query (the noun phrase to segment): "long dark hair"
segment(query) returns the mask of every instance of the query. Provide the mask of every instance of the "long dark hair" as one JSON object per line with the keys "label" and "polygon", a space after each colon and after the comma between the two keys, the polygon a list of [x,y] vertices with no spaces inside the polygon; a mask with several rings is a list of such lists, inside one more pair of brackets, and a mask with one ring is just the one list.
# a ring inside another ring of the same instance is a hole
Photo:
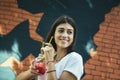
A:
{"label": "long dark hair", "polygon": [[[72,17],[65,15],[61,15],[63,16],[58,17],[53,24],[49,33],[48,32],[48,36],[46,38],[46,42],[49,42],[50,39],[53,35],[54,37],[55,31],[58,25],[65,23],[67,23],[71,25],[73,27],[74,31],[73,41],[71,45],[68,47],[67,52],[69,52],[73,51],[73,46],[75,45],[76,37],[76,24],[74,20],[72,19],[74,18],[70,18]],[[53,46],[56,52],[57,49],[56,44],[54,38],[53,39],[51,43]]]}

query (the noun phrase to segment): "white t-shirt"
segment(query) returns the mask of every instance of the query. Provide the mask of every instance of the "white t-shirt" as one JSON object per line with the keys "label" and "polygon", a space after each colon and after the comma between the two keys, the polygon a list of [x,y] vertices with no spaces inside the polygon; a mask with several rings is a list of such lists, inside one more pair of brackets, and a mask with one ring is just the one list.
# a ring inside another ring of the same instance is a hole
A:
{"label": "white t-shirt", "polygon": [[71,72],[75,77],[76,75],[77,80],[80,80],[81,76],[82,76],[84,71],[83,68],[84,68],[83,65],[83,60],[81,56],[80,54],[79,56],[79,54],[75,52],[72,52],[70,53],[63,58],[57,63],[55,65],[57,78],[59,79],[63,71],[67,71]]}
{"label": "white t-shirt", "polygon": [[[83,74],[84,70],[82,69],[84,69],[83,64],[83,60],[81,56],[80,54],[79,56],[79,54],[75,52],[72,52],[68,54],[57,63],[55,64],[57,79],[59,80],[61,75],[63,71],[67,71],[71,72],[75,77],[76,75],[77,80],[80,80]],[[46,76],[45,78],[46,74],[45,74],[43,75],[38,76],[38,80],[46,80]]]}

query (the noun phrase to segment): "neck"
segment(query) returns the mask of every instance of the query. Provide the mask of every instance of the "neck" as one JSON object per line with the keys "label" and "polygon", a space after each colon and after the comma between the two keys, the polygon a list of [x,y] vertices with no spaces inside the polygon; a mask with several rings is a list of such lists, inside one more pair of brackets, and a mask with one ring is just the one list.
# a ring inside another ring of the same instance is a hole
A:
{"label": "neck", "polygon": [[64,49],[65,50],[61,49],[63,50],[60,49],[56,51],[58,52],[56,52],[57,54],[55,59],[57,63],[59,61],[67,54],[67,51]]}

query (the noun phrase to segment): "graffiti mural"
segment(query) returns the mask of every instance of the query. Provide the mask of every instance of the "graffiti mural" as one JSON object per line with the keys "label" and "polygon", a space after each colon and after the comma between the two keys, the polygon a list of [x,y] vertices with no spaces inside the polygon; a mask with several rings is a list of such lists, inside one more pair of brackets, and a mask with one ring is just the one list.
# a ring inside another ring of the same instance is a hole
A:
{"label": "graffiti mural", "polygon": [[[75,50],[83,56],[84,62],[85,64],[85,62],[96,54],[96,47],[97,47],[93,40],[93,37],[95,34],[99,29],[99,24],[104,20],[104,16],[110,9],[118,4],[119,4],[119,0],[114,1],[112,0],[101,1],[83,0],[75,0],[77,1],[71,0],[21,0],[9,0],[11,1],[5,0],[1,0],[0,3],[0,53],[0,80],[15,80],[17,75],[21,72],[27,70],[31,64],[34,58],[38,56],[41,45],[41,43],[45,38],[51,26],[53,21],[60,15],[65,14],[69,15],[75,19],[77,23],[78,35],[77,39],[77,43],[75,47]],[[7,76],[12,76],[10,77],[5,77]],[[6,75],[3,74],[5,73]]]}

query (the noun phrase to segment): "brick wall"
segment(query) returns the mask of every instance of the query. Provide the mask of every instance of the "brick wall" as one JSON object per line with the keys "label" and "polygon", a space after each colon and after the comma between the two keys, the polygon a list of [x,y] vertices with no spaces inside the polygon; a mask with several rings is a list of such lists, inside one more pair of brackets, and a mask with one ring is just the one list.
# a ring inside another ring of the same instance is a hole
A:
{"label": "brick wall", "polygon": [[82,80],[120,80],[120,5],[117,6],[111,9],[111,11],[105,15],[105,19],[104,20],[99,26],[99,31],[95,34],[94,39],[94,41],[97,46],[97,54],[95,55],[85,63],[85,70],[86,74]]}
{"label": "brick wall", "polygon": [[[30,13],[26,11],[19,8],[18,9],[17,0],[0,0],[0,34],[4,36],[5,35],[9,34],[17,25],[25,21],[26,20],[30,21],[29,22],[29,27],[30,37],[35,40],[40,41],[44,40],[43,39],[40,35],[36,33],[36,30],[41,19],[43,15],[43,13],[33,14]],[[26,57],[21,63],[20,61],[20,65],[19,65],[15,63],[10,65],[14,65],[13,66],[14,71],[18,74],[22,71],[24,71],[28,69],[31,63],[34,58],[34,56],[30,53],[31,54],[27,56],[29,57]]]}
{"label": "brick wall", "polygon": [[[105,20],[101,23],[99,27],[99,31],[95,34],[94,39],[95,42],[98,47],[97,48],[97,54],[95,55],[85,63],[85,71],[86,75],[84,76],[82,80],[119,80],[120,78],[120,5],[117,6],[111,9],[111,11],[105,15]],[[33,14],[30,13],[19,8],[18,9],[17,0],[0,0],[0,34],[5,35],[6,35],[16,27],[16,25],[17,25],[26,20],[29,20],[30,26],[30,34],[31,38],[37,40],[37,41],[41,41],[44,39],[39,35],[38,35],[35,31],[39,22],[40,22],[41,16],[42,18],[43,13]],[[20,72],[25,70],[28,69],[31,62],[34,58],[34,56],[30,54],[27,58],[20,63],[23,64],[24,68],[19,68],[19,69],[16,67],[13,69],[17,71],[17,75]],[[16,65],[15,63],[14,65]]]}
{"label": "brick wall", "polygon": [[33,14],[30,13],[22,9],[18,8],[17,0],[0,0],[0,34],[5,35],[6,35],[13,30],[16,26],[22,22],[25,22],[23,21],[28,20],[30,25],[29,26],[30,37],[33,39],[40,41],[44,40],[43,39],[41,36],[36,33],[36,30],[41,19],[43,15],[43,13]]}

